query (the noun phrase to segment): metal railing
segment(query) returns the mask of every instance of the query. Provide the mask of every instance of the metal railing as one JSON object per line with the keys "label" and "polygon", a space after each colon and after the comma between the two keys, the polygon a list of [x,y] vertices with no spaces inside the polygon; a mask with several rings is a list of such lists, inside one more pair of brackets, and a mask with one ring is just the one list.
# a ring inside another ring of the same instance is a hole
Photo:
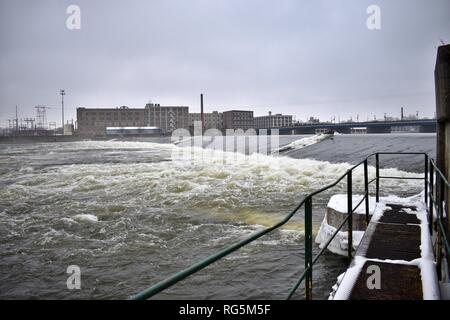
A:
{"label": "metal railing", "polygon": [[[424,180],[425,195],[424,200],[429,209],[430,232],[435,230],[437,235],[436,254],[439,278],[441,274],[440,270],[443,257],[447,258],[450,254],[448,240],[448,231],[446,225],[446,220],[448,216],[448,200],[444,196],[445,192],[449,187],[449,183],[432,159],[426,153],[410,152],[406,153],[398,152],[380,152],[371,154],[348,170],[333,183],[309,194],[299,203],[297,207],[280,221],[274,225],[254,233],[247,238],[236,243],[192,265],[187,268],[133,296],[132,299],[141,300],[148,299],[237,250],[242,247],[275,230],[286,224],[299,210],[304,205],[305,219],[305,253],[304,270],[300,277],[290,291],[287,299],[291,298],[303,281],[305,281],[305,296],[307,300],[312,300],[313,276],[313,267],[346,223],[348,240],[347,253],[350,263],[353,253],[353,230],[352,219],[354,211],[365,201],[365,210],[366,224],[370,222],[369,201],[369,185],[375,182],[376,186],[375,199],[379,203],[380,185],[380,179],[415,179]],[[347,182],[347,216],[313,259],[312,223],[312,205],[314,196],[336,186],[345,178]],[[424,177],[396,177],[380,176],[380,155],[421,155],[425,156],[424,167]],[[362,165],[364,169],[364,195],[357,205],[353,208],[353,171]],[[375,178],[369,180],[368,169],[368,160],[375,156]],[[436,221],[433,220],[433,207],[438,212]]]}
{"label": "metal railing", "polygon": [[[444,259],[447,263],[447,267],[449,267],[450,248],[448,238],[450,234],[448,229],[449,199],[450,195],[449,191],[450,187],[450,183],[436,165],[433,159],[429,158],[429,179],[426,190],[429,190],[429,196],[425,203],[428,205],[428,217],[430,234],[436,236],[435,247],[435,253],[437,268],[438,279],[442,281],[442,263]],[[450,274],[450,270],[447,270],[447,274]],[[435,210],[436,216],[434,213]]]}

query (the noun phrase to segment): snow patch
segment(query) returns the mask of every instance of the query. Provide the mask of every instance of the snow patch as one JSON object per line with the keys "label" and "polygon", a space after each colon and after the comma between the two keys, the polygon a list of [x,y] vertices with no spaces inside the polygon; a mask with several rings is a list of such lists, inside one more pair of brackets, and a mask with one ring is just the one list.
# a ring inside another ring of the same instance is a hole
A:
{"label": "snow patch", "polygon": [[[339,212],[344,213],[348,212],[347,203],[347,194],[336,194],[331,197],[328,203],[327,207]],[[352,195],[352,207],[354,208],[362,199],[364,195]],[[376,205],[376,201],[375,197],[369,197],[369,212],[374,212],[374,211]],[[363,201],[353,213],[360,214],[365,214],[365,204]]]}
{"label": "snow patch", "polygon": [[303,148],[320,142],[333,136],[329,134],[325,134],[321,133],[323,134],[318,134],[314,136],[310,137],[303,138],[292,142],[286,145],[279,148],[277,152],[281,152],[293,150],[298,150]]}
{"label": "snow patch", "polygon": [[353,265],[349,268],[347,270],[343,276],[342,276],[340,284],[338,284],[338,287],[334,293],[330,294],[330,298],[334,300],[346,300],[349,298],[353,288],[361,271],[363,266],[367,260],[366,257],[356,256],[353,261]]}
{"label": "snow patch", "polygon": [[[330,252],[340,255],[347,256],[348,244],[348,231],[339,231],[330,243],[327,248]],[[329,225],[325,216],[318,233],[315,239],[316,244],[319,244],[319,247],[322,249],[333,235],[336,232],[337,228]],[[364,231],[353,231],[352,235],[353,237],[353,241],[352,245],[355,250],[359,245],[362,238],[364,234]]]}

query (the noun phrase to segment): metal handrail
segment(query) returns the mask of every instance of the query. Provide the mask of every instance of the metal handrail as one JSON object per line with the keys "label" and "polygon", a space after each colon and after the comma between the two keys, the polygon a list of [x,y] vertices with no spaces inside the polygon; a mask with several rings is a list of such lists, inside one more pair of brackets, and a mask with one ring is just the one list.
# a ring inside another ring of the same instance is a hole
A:
{"label": "metal handrail", "polygon": [[[427,184],[430,191],[429,194],[428,208],[430,225],[429,225],[431,234],[436,233],[436,260],[438,279],[442,281],[442,265],[443,257],[445,257],[447,261],[450,256],[450,247],[448,239],[449,232],[446,228],[444,222],[448,221],[448,202],[444,209],[443,202],[445,202],[445,195],[450,190],[450,184],[442,172],[438,167],[433,159],[429,159],[429,174],[430,178]],[[436,211],[437,220],[433,223],[434,215],[433,209]]]}
{"label": "metal handrail", "polygon": [[[365,159],[354,165],[349,169],[334,182],[324,187],[309,194],[287,215],[280,221],[272,226],[256,232],[244,239],[204,259],[142,291],[136,295],[131,299],[140,300],[148,299],[153,296],[168,288],[246,245],[284,225],[294,216],[303,205],[305,205],[305,267],[299,279],[291,290],[287,298],[291,298],[300,284],[306,279],[305,291],[306,299],[312,299],[312,273],[314,265],[322,255],[331,242],[347,222],[348,226],[348,255],[349,261],[352,257],[353,246],[352,235],[353,231],[352,224],[352,216],[355,210],[365,201],[365,206],[366,222],[368,223],[370,219],[369,206],[369,185],[374,182],[376,183],[376,201],[379,202],[379,183],[380,179],[392,178],[399,179],[408,179],[412,177],[384,177],[379,175],[379,155],[425,155],[425,163],[424,178],[414,178],[425,180],[425,203],[430,202],[430,208],[433,200],[428,201],[428,188],[430,185],[430,190],[429,194],[432,198],[432,188],[429,183],[428,174],[428,167],[437,174],[439,174],[441,179],[448,188],[449,184],[445,177],[437,167],[432,159],[429,160],[427,153],[417,152],[379,152],[368,155]],[[316,256],[312,259],[312,197],[333,187],[340,183],[347,176],[347,216]],[[364,195],[360,202],[353,208],[352,179],[352,171],[363,164],[364,166]],[[438,238],[443,240],[445,249],[449,247],[446,235],[446,231],[440,218],[438,220]],[[368,176],[368,159],[375,156],[376,163],[375,167],[377,176],[369,181]],[[433,175],[430,170],[430,177]],[[450,255],[447,251],[446,255]]]}

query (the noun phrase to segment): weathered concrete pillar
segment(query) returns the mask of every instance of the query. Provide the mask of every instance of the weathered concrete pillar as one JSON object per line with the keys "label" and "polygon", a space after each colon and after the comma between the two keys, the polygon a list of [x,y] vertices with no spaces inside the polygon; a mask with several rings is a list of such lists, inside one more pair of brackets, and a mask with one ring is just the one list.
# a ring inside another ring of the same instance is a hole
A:
{"label": "weathered concrete pillar", "polygon": [[[437,165],[449,180],[450,172],[450,45],[446,45],[438,47],[437,59],[435,69],[436,106],[437,128]],[[450,197],[450,191],[449,190],[445,196],[447,197],[447,204]],[[448,219],[448,230],[450,230],[450,219]],[[449,210],[447,206],[447,215],[449,214]]]}

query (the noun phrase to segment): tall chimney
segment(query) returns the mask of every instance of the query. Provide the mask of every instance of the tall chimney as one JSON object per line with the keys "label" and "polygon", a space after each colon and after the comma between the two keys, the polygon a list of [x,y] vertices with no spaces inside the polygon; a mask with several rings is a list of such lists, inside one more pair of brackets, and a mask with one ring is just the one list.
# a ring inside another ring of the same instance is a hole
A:
{"label": "tall chimney", "polygon": [[200,94],[201,106],[201,116],[202,130],[202,134],[203,132],[205,127],[204,118],[203,100],[203,94]]}
{"label": "tall chimney", "polygon": [[402,106],[401,108],[401,121],[403,121],[404,117],[404,110]]}

